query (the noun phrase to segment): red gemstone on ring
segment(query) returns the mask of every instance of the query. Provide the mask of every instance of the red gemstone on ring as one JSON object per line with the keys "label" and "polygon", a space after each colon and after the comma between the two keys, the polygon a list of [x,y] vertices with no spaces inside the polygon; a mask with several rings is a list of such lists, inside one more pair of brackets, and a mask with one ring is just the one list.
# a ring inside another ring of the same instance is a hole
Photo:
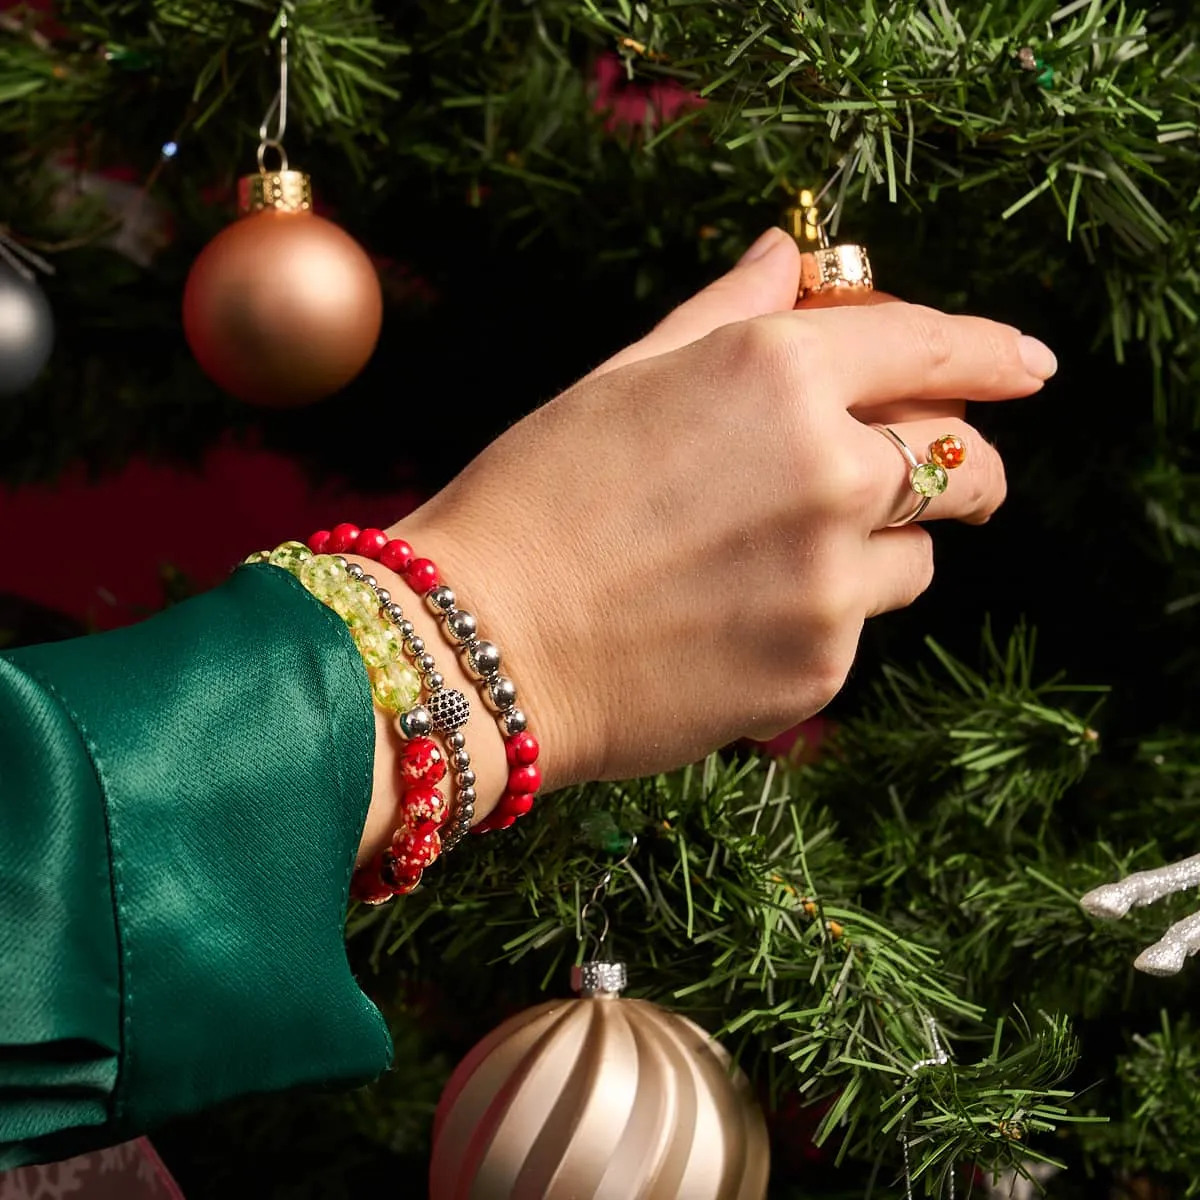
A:
{"label": "red gemstone on ring", "polygon": [[929,456],[932,461],[946,470],[952,470],[962,465],[966,456],[966,447],[964,441],[956,435],[946,434],[934,440],[929,447]]}

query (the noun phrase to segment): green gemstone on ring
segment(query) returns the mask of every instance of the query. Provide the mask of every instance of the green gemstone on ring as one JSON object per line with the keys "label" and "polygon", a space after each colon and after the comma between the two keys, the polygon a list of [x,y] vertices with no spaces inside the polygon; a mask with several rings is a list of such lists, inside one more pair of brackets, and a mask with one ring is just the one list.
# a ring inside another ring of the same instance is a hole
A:
{"label": "green gemstone on ring", "polygon": [[932,462],[928,462],[920,465],[912,470],[910,480],[912,489],[916,494],[929,498],[935,497],[944,493],[948,485],[948,474],[942,466]]}

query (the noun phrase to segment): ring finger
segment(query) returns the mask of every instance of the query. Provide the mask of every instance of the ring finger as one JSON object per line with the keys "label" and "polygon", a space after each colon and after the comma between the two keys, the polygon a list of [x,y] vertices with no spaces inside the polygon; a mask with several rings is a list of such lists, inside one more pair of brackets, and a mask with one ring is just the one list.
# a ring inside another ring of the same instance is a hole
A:
{"label": "ring finger", "polygon": [[[871,530],[882,529],[908,518],[925,498],[914,488],[914,472],[899,443],[906,445],[922,468],[915,481],[929,494],[929,502],[919,520],[954,519],[973,524],[985,523],[1006,499],[1006,480],[1003,462],[997,451],[970,424],[954,418],[933,418],[875,427],[856,422],[860,434],[856,439],[871,479],[879,483],[869,491],[876,501],[871,511],[863,513]],[[934,442],[942,446],[943,467],[939,470],[930,453]],[[886,434],[885,429],[892,430],[899,442]]]}

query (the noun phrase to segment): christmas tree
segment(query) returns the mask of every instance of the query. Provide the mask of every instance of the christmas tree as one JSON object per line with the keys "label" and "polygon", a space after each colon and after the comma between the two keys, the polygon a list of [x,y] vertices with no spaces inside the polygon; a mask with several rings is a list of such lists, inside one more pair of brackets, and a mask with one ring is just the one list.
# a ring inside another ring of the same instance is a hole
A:
{"label": "christmas tree", "polygon": [[[589,889],[637,841],[605,901],[615,949],[631,966],[631,991],[689,1015],[722,1039],[754,1081],[774,1131],[772,1195],[787,1197],[977,1194],[1035,1175],[1055,1197],[1200,1195],[1194,1095],[1200,967],[1159,979],[1134,971],[1133,958],[1190,908],[1182,896],[1109,923],[1087,916],[1078,897],[1109,880],[1193,853],[1200,788],[1200,476],[1197,472],[1200,18],[1186,6],[1144,9],[1106,0],[631,3],[627,0],[432,0],[428,3],[61,0],[0,5],[0,221],[6,266],[28,266],[52,313],[56,345],[39,379],[0,398],[0,471],[16,513],[30,489],[55,490],[83,464],[101,486],[135,460],[186,473],[217,446],[255,446],[298,465],[311,495],[348,478],[367,498],[431,492],[514,417],[569,383],[720,269],[805,186],[821,194],[833,234],[869,245],[879,287],[909,299],[1009,321],[1054,346],[1063,369],[1044,396],[971,417],[1007,457],[1011,499],[986,529],[936,528],[939,580],[911,611],[871,623],[846,691],[790,748],[738,747],[668,777],[578,788],[505,835],[479,839],[404,904],[350,914],[350,955],[396,1030],[396,1072],[361,1094],[253,1100],[165,1131],[159,1142],[191,1195],[351,1196],[365,1186],[422,1188],[434,1102],[456,1059],[503,1015],[563,990]],[[184,338],[180,305],[190,265],[230,218],[235,182],[279,129],[280,34],[288,36],[287,154],[313,177],[318,205],[374,257],[387,301],[379,350],[348,387],[306,409],[262,409],[227,396],[200,370]],[[71,557],[71,531],[13,524],[0,590],[51,604],[29,581],[28,546]],[[63,624],[11,599],[0,612],[9,641],[61,635]],[[403,414],[388,457],[366,451],[363,430],[382,413]],[[163,601],[203,582],[171,569]],[[140,546],[132,554],[173,561],[173,547]],[[229,529],[230,556],[250,549]]]}

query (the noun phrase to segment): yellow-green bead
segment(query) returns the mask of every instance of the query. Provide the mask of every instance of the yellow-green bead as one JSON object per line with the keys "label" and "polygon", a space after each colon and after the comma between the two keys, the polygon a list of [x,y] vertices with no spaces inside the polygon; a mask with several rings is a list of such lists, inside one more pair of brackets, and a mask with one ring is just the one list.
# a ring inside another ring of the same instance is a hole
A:
{"label": "yellow-green bead", "polygon": [[405,664],[392,662],[382,667],[369,670],[374,696],[380,706],[392,711],[401,712],[410,708],[420,699],[421,679],[416,671]]}
{"label": "yellow-green bead", "polygon": [[248,555],[243,561],[245,565],[251,565],[269,561],[271,552],[263,550]]}
{"label": "yellow-green bead", "polygon": [[342,585],[330,598],[329,602],[334,611],[355,629],[377,619],[379,611],[379,601],[374,591],[366,583],[347,577]]}
{"label": "yellow-green bead", "polygon": [[314,557],[312,551],[303,543],[296,541],[287,541],[276,547],[269,557],[269,563],[287,570],[294,575],[298,575],[301,567],[308,561]]}
{"label": "yellow-green bead", "polygon": [[386,624],[377,624],[372,626],[365,626],[354,635],[357,646],[367,666],[374,668],[381,668],[402,658],[402,641],[393,626]]}
{"label": "yellow-green bead", "polygon": [[301,565],[299,578],[304,587],[317,598],[328,604],[332,601],[333,596],[340,592],[348,578],[345,567],[330,555],[316,555]]}

